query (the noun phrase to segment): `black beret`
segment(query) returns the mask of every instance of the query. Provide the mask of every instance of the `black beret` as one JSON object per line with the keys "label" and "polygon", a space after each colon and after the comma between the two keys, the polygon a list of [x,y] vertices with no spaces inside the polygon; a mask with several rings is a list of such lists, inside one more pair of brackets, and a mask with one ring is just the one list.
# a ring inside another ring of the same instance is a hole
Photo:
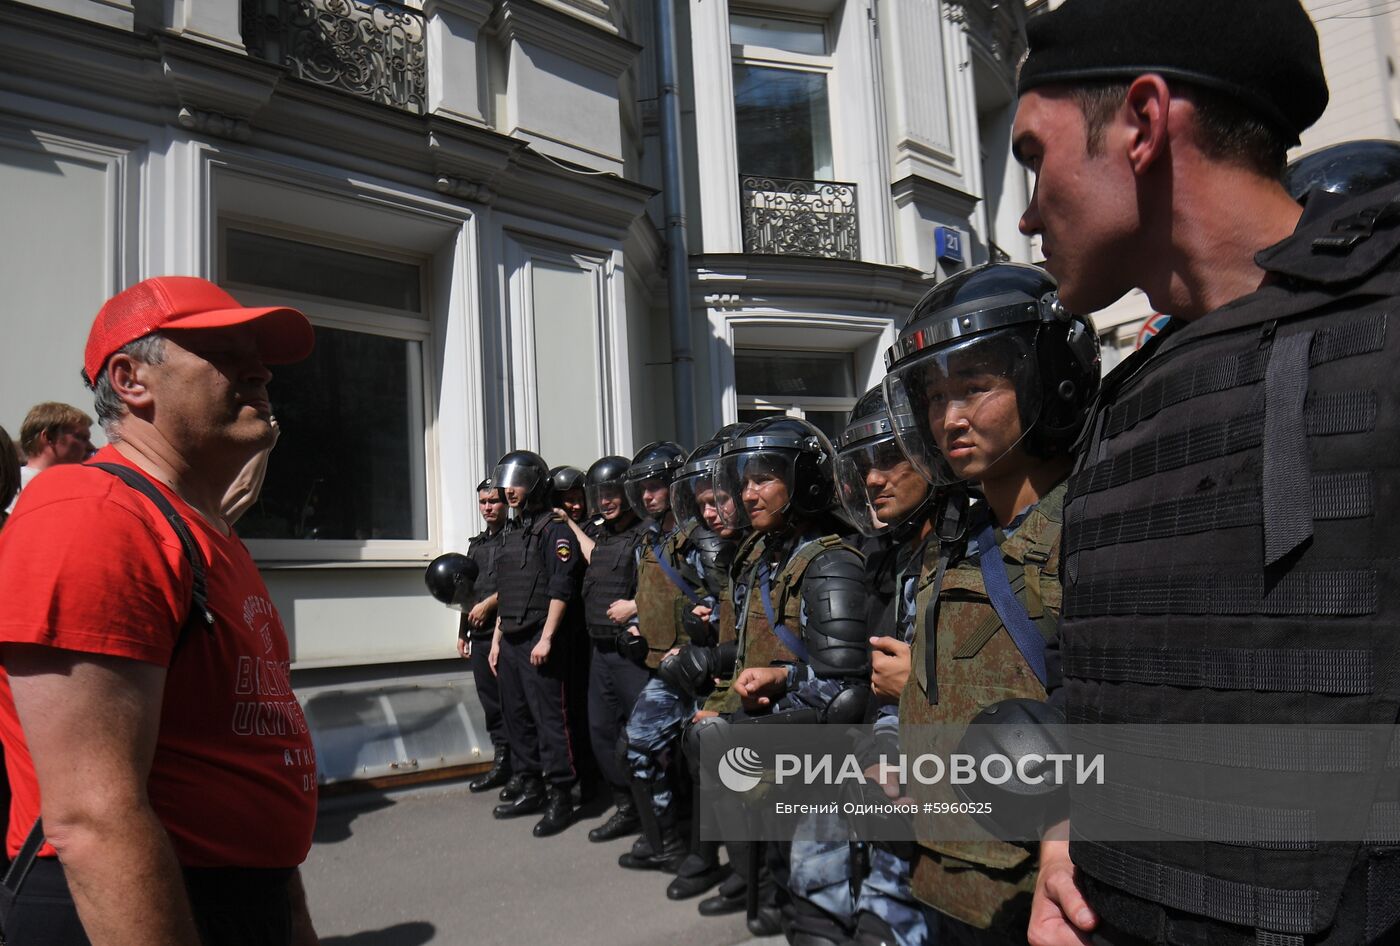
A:
{"label": "black beret", "polygon": [[1321,115],[1329,99],[1315,27],[1298,0],[1068,0],[1056,10],[1031,18],[1027,24],[1028,55],[1020,70],[1018,93],[1049,84],[1128,80],[1149,72],[1208,88],[1232,97],[1291,137],[1292,144]]}

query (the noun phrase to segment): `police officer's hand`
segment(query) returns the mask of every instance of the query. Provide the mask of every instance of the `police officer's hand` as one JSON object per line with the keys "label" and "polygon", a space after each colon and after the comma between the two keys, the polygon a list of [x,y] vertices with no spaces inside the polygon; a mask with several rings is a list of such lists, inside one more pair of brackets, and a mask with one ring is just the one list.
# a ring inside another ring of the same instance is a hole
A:
{"label": "police officer's hand", "polygon": [[745,709],[755,709],[767,707],[785,692],[788,674],[787,667],[754,667],[744,669],[736,680],[733,689],[740,697]]}
{"label": "police officer's hand", "polygon": [[548,659],[551,649],[551,641],[547,638],[542,638],[532,649],[530,653],[530,661],[533,666],[538,667],[544,664]]}
{"label": "police officer's hand", "polygon": [[638,614],[638,608],[635,600],[618,599],[609,606],[607,613],[610,619],[617,624],[625,624]]}
{"label": "police officer's hand", "polygon": [[488,664],[493,674],[498,676],[497,666],[500,649],[498,642],[493,641],[491,648],[488,655]]}
{"label": "police officer's hand", "polygon": [[1039,872],[1033,897],[1028,939],[1030,946],[1076,946],[1093,942],[1087,934],[1097,925],[1097,919],[1075,883],[1075,867],[1069,856],[1068,820],[1049,828],[1040,846]]}
{"label": "police officer's hand", "polygon": [[871,637],[870,641],[872,648],[872,689],[882,703],[897,703],[906,684],[911,667],[910,646],[893,637]]}
{"label": "police officer's hand", "polygon": [[694,714],[691,719],[692,723],[697,723],[702,720],[708,718],[718,717],[719,715],[718,711],[713,711],[701,709]]}
{"label": "police officer's hand", "polygon": [[863,773],[868,780],[879,786],[887,798],[900,804],[909,804],[913,801],[906,797],[901,797],[901,786],[898,779],[898,771],[886,771],[877,763],[866,768]]}
{"label": "police officer's hand", "polygon": [[469,659],[471,655],[471,643],[470,638],[459,638],[457,642],[457,651],[460,657],[464,659]]}
{"label": "police officer's hand", "polygon": [[705,605],[696,605],[692,610],[693,615],[703,621],[710,621],[714,609]]}
{"label": "police officer's hand", "polygon": [[555,507],[552,511],[552,516],[554,521],[563,522],[569,522],[570,518],[565,510],[561,508]]}
{"label": "police officer's hand", "polygon": [[492,610],[485,602],[480,602],[471,608],[467,615],[468,623],[473,627],[480,628],[485,626]]}

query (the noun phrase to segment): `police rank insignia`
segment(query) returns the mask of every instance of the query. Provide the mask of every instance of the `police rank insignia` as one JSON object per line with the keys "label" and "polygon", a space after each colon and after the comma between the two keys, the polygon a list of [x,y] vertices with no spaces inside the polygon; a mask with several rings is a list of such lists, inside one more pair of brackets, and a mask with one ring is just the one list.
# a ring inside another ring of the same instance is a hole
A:
{"label": "police rank insignia", "polygon": [[555,553],[558,559],[563,562],[569,561],[572,555],[572,546],[568,539],[560,539],[556,541]]}

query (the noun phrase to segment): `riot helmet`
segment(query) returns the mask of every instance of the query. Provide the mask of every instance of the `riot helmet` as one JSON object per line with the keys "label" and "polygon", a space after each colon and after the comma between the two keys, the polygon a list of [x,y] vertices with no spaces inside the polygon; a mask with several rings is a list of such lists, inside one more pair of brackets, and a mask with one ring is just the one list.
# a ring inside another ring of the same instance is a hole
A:
{"label": "riot helmet", "polygon": [[434,598],[454,610],[463,611],[468,609],[479,572],[478,564],[468,557],[459,553],[447,553],[432,560],[425,572],[425,584]]}
{"label": "riot helmet", "polygon": [[1296,201],[1305,204],[1310,193],[1318,191],[1345,196],[1365,193],[1400,180],[1400,142],[1381,140],[1361,140],[1340,143],[1305,155],[1290,162],[1283,175],[1284,186]]}
{"label": "riot helmet", "polygon": [[[582,522],[586,515],[585,476],[583,471],[571,466],[556,466],[549,471],[550,487],[549,505],[553,508],[563,508],[575,522]],[[577,494],[571,497],[570,493]]]}
{"label": "riot helmet", "polygon": [[790,524],[794,515],[809,516],[829,511],[834,501],[834,449],[824,434],[808,421],[783,415],[775,415],[755,422],[733,438],[722,450],[716,478],[716,503],[723,522],[731,528],[750,526],[768,533]]}
{"label": "riot helmet", "polygon": [[524,510],[531,511],[544,508],[548,502],[550,490],[549,468],[543,458],[535,452],[526,450],[514,450],[503,456],[496,467],[492,477],[500,488],[507,491],[507,500],[511,490],[525,490],[524,498],[520,505]]}
{"label": "riot helmet", "polygon": [[957,273],[929,291],[910,313],[895,345],[886,354],[885,396],[895,434],[906,455],[935,486],[986,479],[1017,447],[1029,456],[1045,459],[1068,455],[1082,430],[1099,383],[1099,345],[1091,320],[1068,312],[1059,302],[1054,279],[1036,266],[996,262]]}
{"label": "riot helmet", "polygon": [[671,508],[679,522],[696,522],[717,534],[733,531],[719,517],[715,501],[714,473],[717,469],[722,449],[732,436],[745,429],[749,425],[737,423],[722,427],[713,438],[701,444],[689,454],[684,465],[677,471],[670,490]]}
{"label": "riot helmet", "polygon": [[641,449],[632,460],[626,476],[627,497],[635,513],[641,518],[650,518],[660,522],[670,509],[669,488],[678,470],[685,463],[686,451],[675,442],[659,441],[649,444]]}
{"label": "riot helmet", "polygon": [[631,463],[627,458],[615,455],[602,457],[590,466],[585,479],[585,490],[589,515],[613,521],[632,511],[628,505],[624,479]]}
{"label": "riot helmet", "polygon": [[858,400],[836,445],[836,486],[839,499],[848,519],[866,536],[883,534],[913,519],[925,509],[931,490],[928,482],[899,446],[888,414],[882,385],[868,391]]}

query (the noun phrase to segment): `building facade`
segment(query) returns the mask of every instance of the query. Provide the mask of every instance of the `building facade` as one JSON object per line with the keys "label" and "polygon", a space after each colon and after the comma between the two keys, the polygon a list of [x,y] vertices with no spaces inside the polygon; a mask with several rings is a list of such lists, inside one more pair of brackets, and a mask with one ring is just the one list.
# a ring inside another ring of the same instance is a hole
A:
{"label": "building facade", "polygon": [[[305,363],[276,370],[272,391],[283,433],[260,501],[238,525],[264,572],[292,640],[293,678],[314,731],[323,779],[331,782],[476,763],[490,749],[467,671],[453,653],[456,617],[423,593],[422,566],[479,530],[473,487],[505,450],[519,446],[576,466],[674,434],[673,351],[666,291],[654,4],[623,0],[3,0],[0,83],[0,270],[7,293],[0,361],[0,422],[13,431],[30,405],[45,399],[90,404],[77,370],[90,319],[107,296],[152,274],[198,274],[223,284],[247,304],[272,301],[300,306],[317,326],[317,352]],[[726,422],[786,411],[834,432],[857,397],[883,375],[882,355],[907,311],[937,278],[992,258],[1030,260],[1035,249],[1015,229],[1028,184],[1007,153],[1016,64],[1023,50],[1024,7],[990,0],[676,0],[688,258],[685,280],[699,438]]]}

